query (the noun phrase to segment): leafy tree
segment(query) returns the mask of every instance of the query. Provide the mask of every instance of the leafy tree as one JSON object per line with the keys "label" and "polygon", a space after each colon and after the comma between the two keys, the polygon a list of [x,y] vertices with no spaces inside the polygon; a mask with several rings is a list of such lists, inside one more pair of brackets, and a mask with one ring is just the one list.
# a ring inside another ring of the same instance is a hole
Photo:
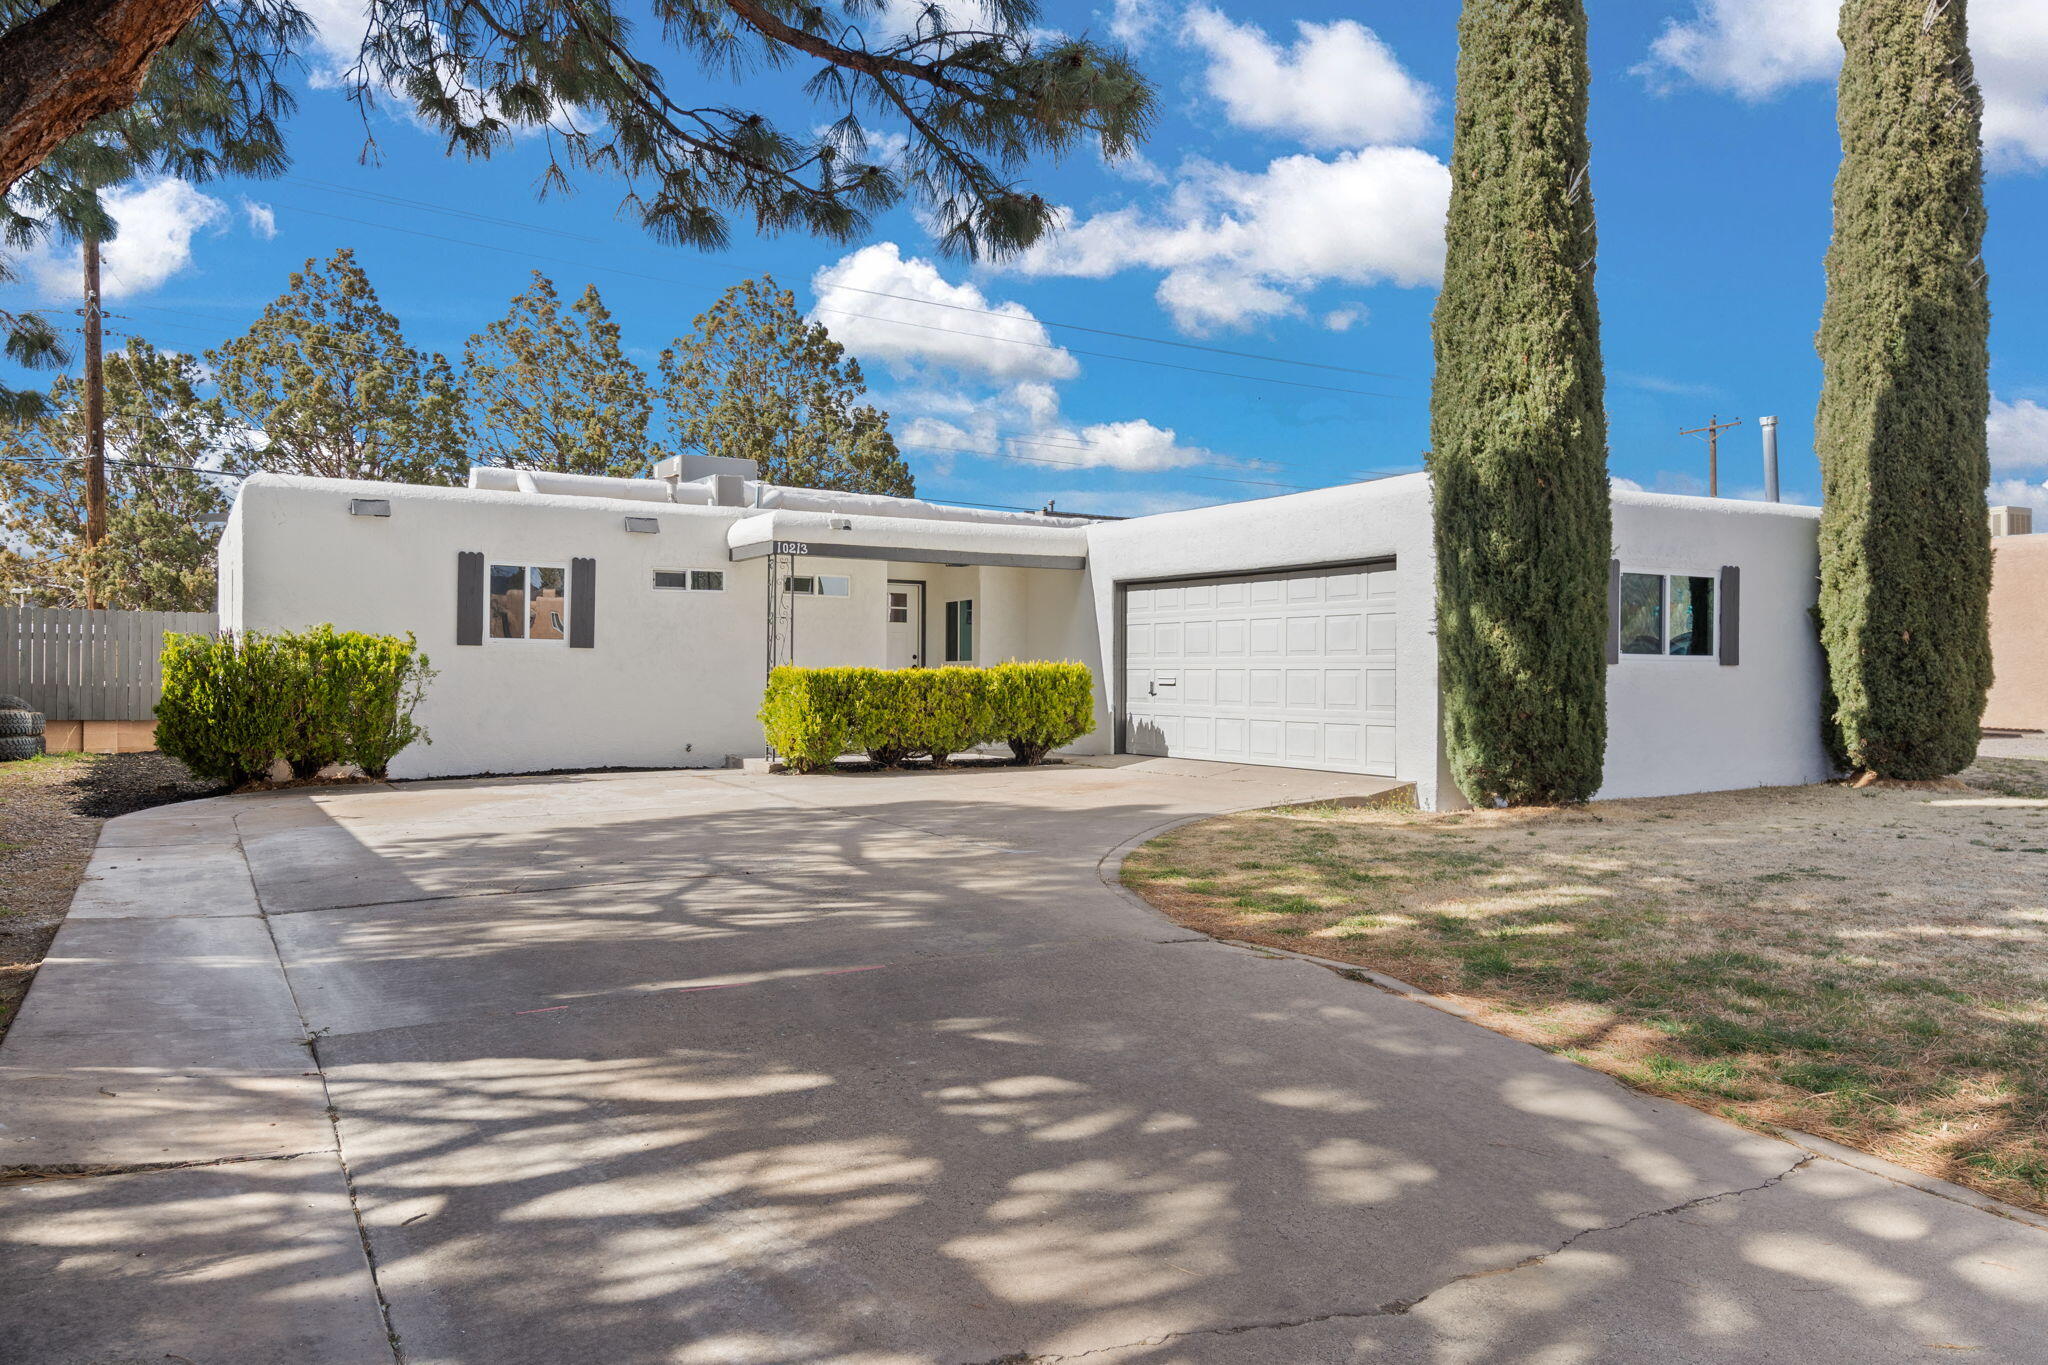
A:
{"label": "leafy tree", "polygon": [[37,418],[0,429],[0,487],[8,501],[0,522],[0,590],[39,605],[82,606],[89,575],[109,607],[167,611],[212,610],[215,597],[215,529],[203,519],[227,511],[228,499],[217,478],[192,471],[229,459],[246,434],[215,401],[198,396],[204,373],[194,360],[135,339],[105,360],[109,508],[106,539],[92,552],[84,546],[85,446],[82,384],[68,375],[55,381]]}
{"label": "leafy tree", "polygon": [[1968,51],[1965,0],[1847,0],[1839,22],[1846,52],[1837,105],[1844,154],[1835,189],[1835,231],[1827,260],[1828,292],[1818,343],[1825,371],[1815,436],[1823,474],[1821,618],[1841,743],[1854,766],[1890,778],[1928,779],[1958,771],[1974,760],[1991,667],[1987,617],[1991,556],[1986,518],[1989,309],[1981,252],[1986,220],[1982,189],[1981,104]]}
{"label": "leafy tree", "polygon": [[915,483],[887,429],[888,413],[860,401],[866,390],[860,367],[821,325],[805,322],[791,293],[764,275],[730,287],[712,308],[696,319],[694,332],[663,351],[660,361],[675,439],[685,451],[755,460],[765,481],[790,486],[912,496]]}
{"label": "leafy tree", "polygon": [[446,357],[409,348],[396,318],[383,308],[351,250],[341,249],[322,268],[313,261],[291,275],[288,291],[268,305],[246,334],[206,354],[226,406],[266,439],[237,454],[234,469],[430,484],[458,484],[465,480],[470,441],[460,386]]}
{"label": "leafy tree", "polygon": [[1466,0],[1461,22],[1446,274],[1435,317],[1432,473],[1446,744],[1454,776],[1469,800],[1526,804],[1583,801],[1601,784],[1605,743],[1605,594],[1611,540],[1602,372],[1594,282],[1594,214],[1588,176],[1586,23],[1580,0]]}
{"label": "leafy tree", "polygon": [[505,465],[570,473],[627,476],[639,474],[662,453],[649,445],[647,428],[655,395],[644,372],[623,353],[619,329],[592,284],[565,313],[553,282],[536,270],[531,288],[513,299],[508,314],[469,339],[465,347],[465,381],[482,440]]}
{"label": "leafy tree", "polygon": [[[280,120],[294,105],[284,79],[294,49],[303,46],[311,26],[290,0],[113,0],[0,0],[0,174],[0,241],[24,249],[53,232],[74,241],[88,234],[111,240],[115,228],[99,202],[98,191],[140,176],[161,172],[191,181],[275,175],[286,164]],[[0,310],[0,332],[8,358],[28,368],[55,368],[69,357],[49,321],[35,312]],[[0,416],[31,416],[45,395],[0,385]],[[0,260],[0,284],[13,277],[9,263]]]}
{"label": "leafy tree", "polygon": [[[653,24],[635,27],[639,6],[620,0],[365,0],[365,38],[346,79],[362,108],[394,102],[446,137],[449,151],[486,158],[508,148],[522,129],[547,128],[546,190],[593,172],[623,181],[625,207],[662,241],[723,246],[733,212],[765,232],[791,227],[843,241],[862,235],[872,215],[912,196],[960,252],[1003,252],[1029,245],[1052,223],[1053,207],[1014,179],[1032,154],[1064,154],[1091,137],[1111,159],[1133,152],[1153,116],[1153,90],[1119,48],[1043,30],[1036,0],[984,0],[959,6],[883,0],[656,0]],[[75,236],[97,189],[141,172],[273,174],[285,160],[276,120],[291,107],[282,77],[306,54],[312,28],[295,0],[0,0],[0,197],[62,157],[89,174],[55,176],[22,204],[68,203],[59,225]],[[794,130],[702,89],[796,64],[810,68]],[[900,159],[869,158],[869,118],[909,135]]]}

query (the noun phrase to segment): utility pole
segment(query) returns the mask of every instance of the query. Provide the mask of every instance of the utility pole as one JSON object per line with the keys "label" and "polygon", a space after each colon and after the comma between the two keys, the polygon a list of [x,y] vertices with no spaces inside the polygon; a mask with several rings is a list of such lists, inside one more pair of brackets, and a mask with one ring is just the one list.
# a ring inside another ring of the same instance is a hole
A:
{"label": "utility pole", "polygon": [[101,268],[99,243],[95,235],[87,235],[82,242],[84,285],[84,387],[86,458],[86,513],[84,535],[87,550],[86,607],[93,610],[99,606],[95,557],[94,553],[106,535],[107,493],[105,462],[105,427],[102,349]]}
{"label": "utility pole", "polygon": [[1708,425],[1702,428],[1683,430],[1679,434],[1688,436],[1697,435],[1706,438],[1709,452],[1709,497],[1718,497],[1718,437],[1721,431],[1742,425],[1741,419],[1737,419],[1724,423],[1720,422],[1717,415],[1712,415]]}

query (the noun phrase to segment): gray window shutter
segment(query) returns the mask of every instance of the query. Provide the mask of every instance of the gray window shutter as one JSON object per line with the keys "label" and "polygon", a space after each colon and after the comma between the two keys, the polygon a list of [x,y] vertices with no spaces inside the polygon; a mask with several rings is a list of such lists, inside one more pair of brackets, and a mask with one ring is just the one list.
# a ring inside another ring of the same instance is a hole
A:
{"label": "gray window shutter", "polygon": [[1621,635],[1621,583],[1622,577],[1620,560],[1610,560],[1608,580],[1608,615],[1606,649],[1606,660],[1609,665],[1618,665],[1621,657],[1620,643]]}
{"label": "gray window shutter", "polygon": [[594,643],[595,579],[595,560],[590,558],[572,558],[570,564],[569,599],[570,615],[569,644],[570,648],[592,648]]}
{"label": "gray window shutter", "polygon": [[456,645],[473,646],[482,644],[485,612],[485,574],[484,555],[480,552],[459,552],[456,583]]}
{"label": "gray window shutter", "polygon": [[1734,666],[1740,663],[1740,566],[1723,566],[1720,571],[1720,624],[1719,663],[1724,666]]}

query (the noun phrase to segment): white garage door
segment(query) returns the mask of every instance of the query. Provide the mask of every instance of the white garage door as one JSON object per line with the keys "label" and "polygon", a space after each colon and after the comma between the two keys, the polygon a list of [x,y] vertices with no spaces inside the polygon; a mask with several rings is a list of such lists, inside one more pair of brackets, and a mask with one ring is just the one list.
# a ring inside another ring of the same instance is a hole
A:
{"label": "white garage door", "polygon": [[1138,754],[1395,775],[1396,567],[1388,564],[1283,572],[1249,578],[1199,579],[1130,587],[1125,598],[1126,751]]}

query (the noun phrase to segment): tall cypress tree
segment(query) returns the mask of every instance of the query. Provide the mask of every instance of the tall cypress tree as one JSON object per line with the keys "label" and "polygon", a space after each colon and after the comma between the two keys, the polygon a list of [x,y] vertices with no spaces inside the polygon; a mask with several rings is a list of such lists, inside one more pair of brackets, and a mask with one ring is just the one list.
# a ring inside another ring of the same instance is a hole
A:
{"label": "tall cypress tree", "polygon": [[1462,14],[1445,280],[1435,314],[1432,474],[1438,566],[1438,634],[1446,743],[1454,776],[1469,800],[1527,804],[1583,801],[1601,785],[1606,732],[1605,686],[1606,580],[1611,541],[1602,371],[1594,281],[1594,210],[1588,180],[1586,19],[1580,0],[1466,0]]}
{"label": "tall cypress tree", "polygon": [[1984,233],[1980,104],[1967,45],[1966,0],[1846,0],[1839,29],[1847,51],[1837,101],[1843,160],[1836,184],[1834,237],[1827,259],[1828,294],[1818,343],[1825,371],[1816,431],[1823,478],[1821,618],[1841,743],[1853,765],[1885,777],[1922,780],[1958,771],[1974,760],[1991,667],[1987,617],[1991,557],[1986,519],[1989,309],[1981,250]]}

